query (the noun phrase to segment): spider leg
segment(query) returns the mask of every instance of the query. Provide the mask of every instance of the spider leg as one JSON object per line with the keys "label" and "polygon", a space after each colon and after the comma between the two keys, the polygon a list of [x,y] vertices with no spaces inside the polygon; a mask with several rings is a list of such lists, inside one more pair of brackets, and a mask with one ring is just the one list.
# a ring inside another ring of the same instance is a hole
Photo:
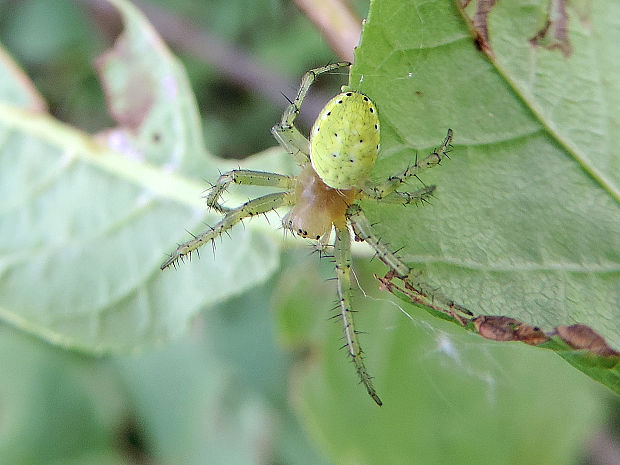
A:
{"label": "spider leg", "polygon": [[389,249],[387,245],[381,241],[374,231],[368,219],[359,205],[354,204],[349,207],[346,215],[357,237],[368,243],[375,251],[378,258],[382,261],[401,279],[409,285],[408,289],[412,290],[418,297],[417,301],[421,304],[439,311],[450,314],[460,321],[456,312],[460,312],[468,315],[473,315],[469,310],[438,292],[437,288],[426,282],[420,279],[420,274],[415,272]]}
{"label": "spider leg", "polygon": [[402,173],[394,176],[390,176],[387,181],[375,186],[365,186],[362,190],[369,196],[378,199],[382,199],[395,191],[402,183],[406,182],[409,178],[416,177],[423,171],[439,164],[446,158],[451,146],[450,144],[453,137],[453,131],[449,128],[447,134],[441,146],[426,157],[421,160],[416,159],[415,163],[411,165]]}
{"label": "spider leg", "polygon": [[309,156],[310,148],[310,141],[293,125],[284,126],[280,123],[272,127],[271,132],[274,137],[277,141],[288,153],[292,155],[296,162],[301,166],[306,165],[310,160]]}
{"label": "spider leg", "polygon": [[310,161],[309,157],[310,145],[308,140],[293,124],[300,111],[303,101],[316,77],[324,73],[329,72],[342,67],[350,66],[349,62],[340,62],[313,69],[305,73],[303,77],[295,99],[288,105],[283,114],[280,122],[272,127],[271,132],[280,145],[288,151],[302,167]]}
{"label": "spider leg", "polygon": [[361,381],[365,386],[369,394],[377,404],[381,406],[382,402],[372,384],[371,377],[368,373],[363,360],[363,352],[359,342],[358,333],[355,329],[351,304],[351,251],[350,234],[347,227],[340,227],[336,226],[336,236],[334,256],[336,267],[339,300],[340,316],[343,320],[346,345],[345,346],[355,366]]}
{"label": "spider leg", "polygon": [[428,200],[433,194],[436,189],[436,186],[433,185],[427,186],[413,192],[393,192],[383,197],[376,197],[373,192],[360,192],[360,199],[367,200],[372,200],[390,203],[391,204],[399,204],[403,205],[416,204],[429,201]]}
{"label": "spider leg", "polygon": [[230,229],[242,219],[262,214],[283,206],[294,204],[294,196],[288,192],[281,192],[266,195],[249,201],[245,203],[237,208],[227,211],[225,215],[216,225],[205,231],[195,236],[190,240],[180,245],[160,267],[162,270],[170,266],[175,264],[180,260],[189,255],[200,247],[213,240]]}
{"label": "spider leg", "polygon": [[206,198],[207,205],[212,208],[221,213],[225,213],[234,210],[223,206],[218,202],[221,196],[231,183],[242,185],[248,185],[268,187],[281,188],[289,190],[293,188],[295,184],[294,178],[289,176],[273,173],[259,171],[240,169],[235,169],[222,174],[208,194]]}

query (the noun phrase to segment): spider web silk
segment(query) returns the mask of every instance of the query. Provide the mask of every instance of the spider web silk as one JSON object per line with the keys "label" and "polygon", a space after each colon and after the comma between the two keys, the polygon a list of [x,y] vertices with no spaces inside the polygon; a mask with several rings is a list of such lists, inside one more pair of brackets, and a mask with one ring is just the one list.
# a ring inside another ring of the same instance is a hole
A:
{"label": "spider web silk", "polygon": [[[397,298],[385,292],[378,291],[379,297],[367,292],[362,286],[353,268],[353,281],[363,299],[373,302],[390,304],[386,307],[392,309],[406,318],[406,323],[421,330],[433,340],[435,344],[430,344],[425,351],[421,352],[417,346],[410,354],[411,359],[431,361],[441,365],[442,369],[453,372],[457,375],[475,379],[484,386],[484,395],[488,403],[492,406],[497,406],[497,387],[502,386],[510,386],[513,378],[503,365],[499,363],[492,352],[498,347],[497,343],[482,339],[472,342],[455,341],[452,335],[443,329],[430,323],[425,319],[417,318],[404,308]],[[445,389],[436,380],[436,374],[428,369],[426,364],[420,363],[415,366],[434,389],[438,397],[446,406],[451,407],[458,411],[456,399],[445,394]],[[373,332],[378,331],[393,331],[397,328],[394,324],[381,327],[373,328]],[[467,350],[471,353],[479,353],[476,363],[472,363],[465,354]],[[403,321],[402,317],[398,318],[399,323]]]}

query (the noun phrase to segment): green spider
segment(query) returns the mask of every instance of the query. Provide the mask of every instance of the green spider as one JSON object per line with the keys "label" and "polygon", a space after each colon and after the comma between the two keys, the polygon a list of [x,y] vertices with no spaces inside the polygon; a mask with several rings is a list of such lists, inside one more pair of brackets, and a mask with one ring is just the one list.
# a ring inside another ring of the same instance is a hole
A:
{"label": "green spider", "polygon": [[[439,164],[447,155],[452,137],[450,129],[440,148],[421,160],[417,160],[404,171],[379,184],[370,183],[370,174],[374,166],[380,146],[380,124],[376,106],[366,95],[343,87],[343,91],[326,104],[312,127],[310,141],[293,125],[307,92],[318,75],[351,65],[345,61],[310,70],[304,75],[296,97],[286,109],[280,121],[271,131],[278,143],[293,156],[302,169],[298,176],[288,176],[274,173],[237,169],[222,174],[206,198],[207,206],[225,215],[219,223],[178,247],[161,266],[162,270],[176,263],[200,247],[212,241],[242,220],[286,206],[293,208],[283,219],[283,227],[300,236],[318,241],[319,250],[326,248],[335,228],[334,255],[337,283],[339,316],[344,324],[345,347],[354,364],[361,381],[378,406],[382,404],[366,368],[358,333],[355,328],[351,303],[351,227],[356,239],[367,242],[395,276],[416,283],[410,286],[419,297],[419,301],[434,308],[440,305],[452,314],[454,310],[467,311],[450,300],[436,293],[432,287],[421,282],[408,266],[378,238],[359,204],[359,199],[405,205],[423,202],[433,194],[436,186],[426,186],[414,192],[401,192],[396,190],[401,184],[425,170]],[[231,183],[275,188],[283,190],[251,200],[236,208],[226,208],[218,200]]]}

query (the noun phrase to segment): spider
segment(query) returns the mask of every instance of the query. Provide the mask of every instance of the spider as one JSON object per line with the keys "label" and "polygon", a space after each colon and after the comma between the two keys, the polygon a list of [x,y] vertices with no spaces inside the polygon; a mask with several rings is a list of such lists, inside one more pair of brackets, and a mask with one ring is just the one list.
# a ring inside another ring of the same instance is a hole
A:
{"label": "spider", "polygon": [[[395,189],[424,170],[437,165],[447,156],[453,134],[450,128],[440,148],[421,160],[417,160],[404,171],[377,185],[369,180],[380,148],[380,122],[376,106],[368,96],[343,86],[342,92],[329,101],[317,117],[308,140],[294,125],[304,99],[318,75],[351,65],[347,61],[312,69],[304,75],[295,99],[286,108],[279,123],[270,130],[278,143],[292,155],[302,169],[298,176],[290,176],[267,172],[239,169],[232,170],[221,175],[206,197],[207,206],[224,215],[221,221],[178,247],[161,266],[162,270],[177,263],[205,244],[211,242],[242,220],[286,206],[293,207],[283,219],[283,227],[294,234],[317,241],[317,249],[326,250],[335,229],[333,246],[338,297],[338,315],[343,321],[345,346],[363,385],[377,404],[382,405],[365,365],[364,356],[354,322],[351,300],[351,228],[356,240],[367,242],[390,269],[390,273],[404,280],[416,279],[415,285],[410,287],[430,305],[443,304],[452,311],[461,307],[435,293],[433,289],[418,280],[410,268],[378,238],[358,202],[365,200],[405,205],[425,202],[433,193],[436,186],[426,186],[413,192],[402,192]],[[262,186],[281,190],[249,201],[236,208],[225,207],[220,202],[221,195],[232,184]]]}

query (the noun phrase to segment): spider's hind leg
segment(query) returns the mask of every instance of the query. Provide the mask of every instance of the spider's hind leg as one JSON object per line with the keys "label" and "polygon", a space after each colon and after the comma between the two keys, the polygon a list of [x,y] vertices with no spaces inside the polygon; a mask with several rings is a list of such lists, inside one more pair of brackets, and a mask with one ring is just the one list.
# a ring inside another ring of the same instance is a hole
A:
{"label": "spider's hind leg", "polygon": [[160,267],[162,270],[170,266],[174,265],[180,260],[182,260],[200,247],[215,239],[226,232],[243,219],[262,214],[286,205],[292,205],[294,201],[294,195],[287,192],[279,192],[266,195],[249,201],[245,203],[237,208],[228,210],[225,215],[216,225],[205,231],[195,236],[190,240],[180,245]]}
{"label": "spider's hind leg", "polygon": [[347,211],[347,217],[357,237],[366,242],[374,249],[378,257],[382,261],[401,279],[406,283],[408,289],[416,294],[416,301],[425,306],[450,315],[460,322],[464,323],[458,313],[473,315],[469,310],[440,293],[437,288],[422,280],[419,273],[416,273],[382,242],[374,231],[368,219],[359,205],[353,204]]}
{"label": "spider's hind leg", "polygon": [[372,383],[372,378],[368,373],[363,360],[363,352],[359,342],[359,338],[358,333],[355,329],[351,304],[351,251],[350,234],[348,228],[346,227],[336,227],[336,238],[334,254],[336,269],[338,288],[340,316],[344,325],[344,338],[346,342],[345,347],[355,366],[361,381],[366,388],[369,394],[377,404],[381,406],[382,402],[377,393]]}

